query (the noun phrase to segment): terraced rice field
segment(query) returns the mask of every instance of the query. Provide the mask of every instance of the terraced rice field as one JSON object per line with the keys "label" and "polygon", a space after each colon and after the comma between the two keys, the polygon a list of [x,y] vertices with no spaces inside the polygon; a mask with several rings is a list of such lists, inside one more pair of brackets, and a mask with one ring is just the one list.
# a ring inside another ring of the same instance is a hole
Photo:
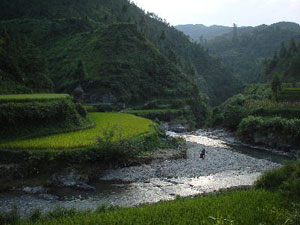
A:
{"label": "terraced rice field", "polygon": [[71,97],[67,94],[16,94],[14,95],[0,95],[0,103],[15,102],[24,102],[41,101],[57,100],[60,99],[69,98]]}
{"label": "terraced rice field", "polygon": [[286,101],[299,102],[300,100],[300,88],[287,88],[283,90],[279,93],[279,97],[278,97],[280,101]]}
{"label": "terraced rice field", "polygon": [[113,130],[113,136],[112,140],[115,140],[123,138],[133,137],[148,133],[155,132],[152,121],[147,119],[141,118],[133,115],[120,113],[89,113],[90,118],[96,123],[95,127],[90,129],[77,131],[75,132],[59,134],[41,137],[7,142],[0,144],[0,149],[60,149],[81,147],[92,146],[96,144],[98,137],[105,136],[105,132],[107,133]]}
{"label": "terraced rice field", "polygon": [[166,113],[171,112],[169,113],[174,113],[182,111],[183,110],[175,109],[151,109],[147,110],[128,110],[124,111],[127,113],[138,114],[142,114],[157,113]]}

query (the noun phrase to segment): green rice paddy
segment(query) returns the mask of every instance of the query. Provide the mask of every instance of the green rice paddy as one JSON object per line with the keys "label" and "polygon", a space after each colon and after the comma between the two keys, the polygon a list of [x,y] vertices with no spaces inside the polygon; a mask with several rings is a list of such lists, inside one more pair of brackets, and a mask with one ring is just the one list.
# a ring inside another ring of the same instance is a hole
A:
{"label": "green rice paddy", "polygon": [[23,94],[5,95],[0,95],[0,103],[15,102],[24,102],[41,101],[57,100],[67,98],[71,97],[67,94],[51,94],[48,93],[44,94]]}
{"label": "green rice paddy", "polygon": [[151,109],[147,110],[126,110],[125,113],[138,114],[142,114],[157,113],[168,113],[166,112],[174,113],[182,111],[183,110],[175,109]]}
{"label": "green rice paddy", "polygon": [[138,117],[133,115],[120,113],[89,113],[89,118],[97,124],[94,128],[67,133],[53,135],[35,138],[20,140],[11,141],[0,144],[0,149],[59,149],[72,148],[92,146],[97,144],[97,138],[105,136],[105,132],[107,133],[113,130],[113,136],[112,140],[117,140],[117,139],[134,137],[150,133],[155,131],[153,127],[153,122],[150,120]]}

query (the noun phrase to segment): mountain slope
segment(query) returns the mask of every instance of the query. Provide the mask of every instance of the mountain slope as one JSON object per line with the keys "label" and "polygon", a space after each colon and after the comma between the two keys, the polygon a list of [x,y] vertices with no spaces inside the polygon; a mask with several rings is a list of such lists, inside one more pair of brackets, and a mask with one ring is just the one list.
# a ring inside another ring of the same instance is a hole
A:
{"label": "mountain slope", "polygon": [[239,28],[235,31],[216,38],[206,43],[204,48],[208,48],[210,53],[220,58],[227,65],[232,67],[234,72],[246,83],[258,81],[263,71],[263,62],[264,58],[272,57],[282,42],[287,42],[292,39],[300,40],[300,28],[299,24],[285,22],[281,22],[269,26],[263,25],[256,27]]}
{"label": "mountain slope", "polygon": [[184,33],[190,37],[195,41],[199,41],[201,42],[206,40],[210,40],[218,36],[220,36],[224,34],[226,34],[232,31],[232,27],[222,26],[215,25],[211,26],[207,26],[200,24],[194,24],[196,25],[191,24],[187,24],[185,25],[179,25],[175,26],[175,28]]}
{"label": "mountain slope", "polygon": [[0,89],[0,93],[21,93],[44,92],[48,92],[52,90],[53,86],[51,81],[48,76],[48,71],[45,59],[40,52],[29,40],[24,37],[14,36],[12,33],[5,29],[0,29]]}
{"label": "mountain slope", "polygon": [[[0,4],[0,12],[1,26],[10,27],[14,33],[28,37],[43,54],[48,61],[49,75],[54,83],[55,91],[66,92],[71,92],[77,83],[81,83],[89,99],[93,96],[100,96],[104,94],[112,94],[121,102],[127,102],[131,104],[148,101],[157,98],[184,98],[193,96],[196,89],[209,95],[211,102],[216,105],[238,91],[239,85],[232,73],[219,61],[208,55],[201,46],[190,42],[188,37],[174,28],[152,13],[147,14],[132,3],[125,0],[78,0],[74,1],[66,0],[55,0],[51,1],[41,0],[2,0]],[[76,77],[77,66],[81,63],[84,70],[81,78]],[[221,79],[223,85],[216,85]]]}
{"label": "mountain slope", "polygon": [[272,58],[266,60],[264,64],[265,64],[264,72],[262,75],[261,80],[267,82],[271,82],[275,74],[277,74],[283,82],[288,83],[295,83],[300,82],[300,40],[297,44],[294,40],[290,40],[288,44],[282,43],[281,47],[276,52]]}

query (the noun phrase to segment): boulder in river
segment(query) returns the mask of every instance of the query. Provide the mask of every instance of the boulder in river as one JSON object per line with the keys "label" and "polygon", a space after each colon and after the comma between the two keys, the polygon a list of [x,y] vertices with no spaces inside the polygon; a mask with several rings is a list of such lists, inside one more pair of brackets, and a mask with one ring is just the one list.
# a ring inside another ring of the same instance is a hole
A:
{"label": "boulder in river", "polygon": [[181,124],[172,124],[174,125],[169,125],[169,131],[171,131],[179,133],[185,132],[189,129],[187,127]]}
{"label": "boulder in river", "polygon": [[77,171],[73,170],[72,170],[69,172],[58,173],[53,175],[52,174],[51,181],[52,185],[60,187],[73,187],[83,189],[92,189],[92,187],[86,184],[89,180],[88,176],[79,174]]}
{"label": "boulder in river", "polygon": [[29,194],[34,194],[47,193],[48,190],[45,188],[41,186],[32,187],[26,186],[28,187],[24,187],[23,186],[22,191]]}

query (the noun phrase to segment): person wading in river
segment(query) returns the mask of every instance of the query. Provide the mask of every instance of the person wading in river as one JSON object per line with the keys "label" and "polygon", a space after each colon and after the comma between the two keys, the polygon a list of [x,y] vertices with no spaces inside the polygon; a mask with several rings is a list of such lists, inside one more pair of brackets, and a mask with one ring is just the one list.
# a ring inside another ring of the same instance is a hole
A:
{"label": "person wading in river", "polygon": [[203,149],[200,154],[200,158],[205,159],[205,155],[206,151],[207,150]]}

